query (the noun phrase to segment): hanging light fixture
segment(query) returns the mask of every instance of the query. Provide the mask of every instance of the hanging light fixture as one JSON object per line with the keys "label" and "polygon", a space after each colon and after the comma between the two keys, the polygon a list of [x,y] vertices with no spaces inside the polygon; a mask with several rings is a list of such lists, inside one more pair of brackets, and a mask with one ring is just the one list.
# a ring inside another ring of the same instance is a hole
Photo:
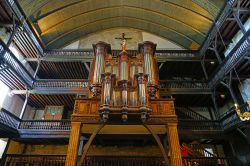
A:
{"label": "hanging light fixture", "polygon": [[248,111],[246,111],[242,113],[241,111],[242,107],[244,108],[244,105],[247,105],[248,108],[250,105],[250,100],[247,101],[247,102],[243,104],[243,106],[239,107],[238,104],[235,104],[235,110],[237,114],[241,120],[242,121],[250,120],[250,112]]}

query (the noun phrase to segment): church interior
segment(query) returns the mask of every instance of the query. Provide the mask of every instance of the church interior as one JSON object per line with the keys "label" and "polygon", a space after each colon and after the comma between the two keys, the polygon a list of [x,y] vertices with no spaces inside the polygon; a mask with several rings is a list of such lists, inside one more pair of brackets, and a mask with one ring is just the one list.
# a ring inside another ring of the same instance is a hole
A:
{"label": "church interior", "polygon": [[111,0],[105,1],[89,0],[0,0],[0,166],[35,166],[39,165],[50,166],[211,166],[250,166],[250,4],[250,0]]}

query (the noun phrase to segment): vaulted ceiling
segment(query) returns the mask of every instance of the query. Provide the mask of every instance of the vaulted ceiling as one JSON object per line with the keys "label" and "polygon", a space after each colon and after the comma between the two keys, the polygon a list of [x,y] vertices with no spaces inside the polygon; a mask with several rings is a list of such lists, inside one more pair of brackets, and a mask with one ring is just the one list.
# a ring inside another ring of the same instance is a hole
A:
{"label": "vaulted ceiling", "polygon": [[204,40],[217,15],[224,4],[225,0],[107,0],[105,1],[95,0],[28,0],[18,0],[22,8],[34,27],[38,35],[41,39],[45,47],[49,49],[60,48],[87,35],[89,35],[101,31],[114,28],[123,27],[132,28],[151,33],[158,36],[165,38],[187,49],[198,49]]}

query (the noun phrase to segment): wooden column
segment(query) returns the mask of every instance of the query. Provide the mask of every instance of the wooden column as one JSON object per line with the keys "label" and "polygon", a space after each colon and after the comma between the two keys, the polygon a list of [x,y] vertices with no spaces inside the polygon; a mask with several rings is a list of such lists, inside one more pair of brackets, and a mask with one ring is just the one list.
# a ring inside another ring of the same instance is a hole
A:
{"label": "wooden column", "polygon": [[182,166],[182,162],[181,153],[180,147],[178,134],[177,127],[177,123],[168,123],[167,125],[168,139],[170,151],[171,157],[171,166]]}
{"label": "wooden column", "polygon": [[78,149],[80,136],[81,130],[81,122],[71,122],[71,127],[72,125],[71,132],[69,142],[67,153],[66,162],[66,166],[76,166],[76,164],[78,153]]}

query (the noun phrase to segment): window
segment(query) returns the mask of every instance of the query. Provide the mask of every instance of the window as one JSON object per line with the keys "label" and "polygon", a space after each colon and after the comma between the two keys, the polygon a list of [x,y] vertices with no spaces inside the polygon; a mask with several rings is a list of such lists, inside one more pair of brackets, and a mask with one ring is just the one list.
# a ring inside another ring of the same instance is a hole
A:
{"label": "window", "polygon": [[0,96],[0,107],[4,106],[3,105],[3,103],[5,99],[7,94],[8,94],[9,90],[9,89],[1,80],[0,82],[0,93],[1,91]]}
{"label": "window", "polygon": [[0,139],[0,159],[1,159],[4,152],[5,148],[7,144],[7,141]]}

